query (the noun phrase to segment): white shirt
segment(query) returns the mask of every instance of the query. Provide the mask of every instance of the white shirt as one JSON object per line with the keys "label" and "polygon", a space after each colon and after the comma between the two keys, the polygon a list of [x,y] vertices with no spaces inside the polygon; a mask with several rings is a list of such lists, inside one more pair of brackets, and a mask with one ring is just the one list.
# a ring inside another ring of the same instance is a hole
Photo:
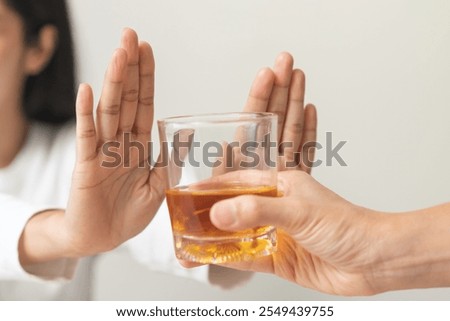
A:
{"label": "white shirt", "polygon": [[[87,258],[80,260],[76,266],[65,262],[44,266],[45,277],[52,280],[44,280],[29,274],[23,270],[18,259],[18,242],[28,218],[45,209],[65,208],[68,199],[72,172],[75,164],[75,128],[73,124],[57,128],[37,123],[31,127],[24,147],[8,167],[0,169],[0,300],[89,300],[91,294],[92,268],[95,258]],[[204,282],[208,280],[208,266],[192,269],[183,269],[174,256],[169,217],[165,203],[154,219],[144,232],[127,242],[126,246],[137,260],[153,269],[193,278]],[[75,270],[72,280],[68,281],[67,278],[72,276]]]}

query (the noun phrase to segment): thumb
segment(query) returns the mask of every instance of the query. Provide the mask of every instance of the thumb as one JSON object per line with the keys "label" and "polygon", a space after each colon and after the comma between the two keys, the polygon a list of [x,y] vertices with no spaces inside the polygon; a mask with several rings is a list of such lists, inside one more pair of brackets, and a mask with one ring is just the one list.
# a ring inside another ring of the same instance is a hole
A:
{"label": "thumb", "polygon": [[289,233],[297,233],[296,229],[300,226],[301,215],[299,214],[303,212],[300,202],[291,199],[267,197],[250,195],[243,195],[216,203],[212,208],[210,214],[210,218],[213,224],[218,228],[222,230],[235,231],[267,225],[272,225],[283,229]]}

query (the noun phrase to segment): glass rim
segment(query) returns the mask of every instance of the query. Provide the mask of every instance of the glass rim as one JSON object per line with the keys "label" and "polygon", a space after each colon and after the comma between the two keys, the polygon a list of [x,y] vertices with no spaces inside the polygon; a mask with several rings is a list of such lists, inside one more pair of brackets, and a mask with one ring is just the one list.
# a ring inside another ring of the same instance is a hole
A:
{"label": "glass rim", "polygon": [[164,124],[183,124],[187,123],[206,124],[208,123],[213,124],[223,123],[238,122],[236,123],[244,122],[253,121],[261,119],[271,119],[277,117],[277,113],[267,112],[226,112],[222,113],[208,113],[187,115],[175,116],[164,118],[157,120],[157,123],[161,125]]}

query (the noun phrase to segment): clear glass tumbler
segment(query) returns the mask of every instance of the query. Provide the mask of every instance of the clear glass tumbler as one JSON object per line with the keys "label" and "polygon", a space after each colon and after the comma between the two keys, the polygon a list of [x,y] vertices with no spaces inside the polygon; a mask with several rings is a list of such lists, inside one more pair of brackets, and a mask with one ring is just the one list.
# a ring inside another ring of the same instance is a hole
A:
{"label": "clear glass tumbler", "polygon": [[209,216],[211,207],[220,200],[247,194],[277,197],[277,115],[270,113],[224,113],[174,117],[159,120],[158,125],[163,155],[163,164],[167,169],[168,188],[166,195],[172,226],[176,257],[180,259],[202,263],[220,263],[252,260],[257,257],[272,254],[276,249],[276,229],[271,226],[261,226],[237,232],[228,232],[217,229],[211,222]]}

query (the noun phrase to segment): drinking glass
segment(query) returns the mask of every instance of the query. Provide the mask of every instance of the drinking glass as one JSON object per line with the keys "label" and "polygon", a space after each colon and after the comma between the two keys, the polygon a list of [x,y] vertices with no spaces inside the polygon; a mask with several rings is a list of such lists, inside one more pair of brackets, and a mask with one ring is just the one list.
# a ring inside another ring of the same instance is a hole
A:
{"label": "drinking glass", "polygon": [[174,240],[175,252],[178,259],[208,264],[253,260],[258,257],[272,254],[276,249],[276,229],[271,226],[262,226],[235,232],[228,232],[217,229],[210,221],[210,210],[215,203],[225,199],[247,194],[273,197],[277,197],[277,115],[270,113],[220,113],[166,118],[158,121],[158,126],[163,156],[163,164],[167,169],[168,188],[165,193],[170,216]]}

